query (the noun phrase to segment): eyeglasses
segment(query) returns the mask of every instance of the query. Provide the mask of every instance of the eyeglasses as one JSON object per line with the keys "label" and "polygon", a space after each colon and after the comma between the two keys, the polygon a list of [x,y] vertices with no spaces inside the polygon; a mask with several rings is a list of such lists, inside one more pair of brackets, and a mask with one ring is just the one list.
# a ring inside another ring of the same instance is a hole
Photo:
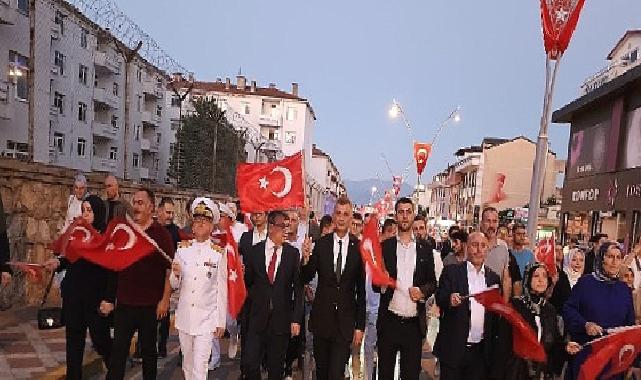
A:
{"label": "eyeglasses", "polygon": [[354,227],[362,227],[362,224],[361,223],[353,222],[352,225]]}

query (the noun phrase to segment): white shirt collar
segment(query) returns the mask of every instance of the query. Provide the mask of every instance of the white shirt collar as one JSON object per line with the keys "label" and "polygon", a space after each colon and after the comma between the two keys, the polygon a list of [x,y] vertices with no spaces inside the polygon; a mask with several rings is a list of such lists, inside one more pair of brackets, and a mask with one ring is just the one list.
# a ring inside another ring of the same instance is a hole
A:
{"label": "white shirt collar", "polygon": [[475,274],[480,274],[485,275],[485,266],[484,263],[481,267],[480,271],[477,272],[476,268],[474,266],[471,262],[467,261],[466,260],[467,272],[469,273],[473,272]]}
{"label": "white shirt collar", "polygon": [[346,247],[349,242],[349,233],[346,233],[344,237],[343,238],[337,237],[339,236],[335,233],[333,233],[334,241],[335,242],[342,241]]}

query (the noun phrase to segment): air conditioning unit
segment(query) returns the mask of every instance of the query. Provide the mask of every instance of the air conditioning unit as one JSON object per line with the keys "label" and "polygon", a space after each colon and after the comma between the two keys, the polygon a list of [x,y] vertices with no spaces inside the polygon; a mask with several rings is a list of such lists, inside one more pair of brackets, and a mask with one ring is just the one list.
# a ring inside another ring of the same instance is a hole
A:
{"label": "air conditioning unit", "polygon": [[59,75],[60,70],[59,67],[54,65],[54,66],[51,67],[51,73],[55,75]]}

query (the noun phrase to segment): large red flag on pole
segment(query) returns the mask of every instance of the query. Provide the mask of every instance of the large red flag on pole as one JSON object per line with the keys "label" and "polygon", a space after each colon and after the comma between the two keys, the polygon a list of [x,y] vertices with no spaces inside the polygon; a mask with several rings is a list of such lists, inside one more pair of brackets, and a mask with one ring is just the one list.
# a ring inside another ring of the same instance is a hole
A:
{"label": "large red flag on pole", "polygon": [[303,156],[301,152],[282,160],[270,163],[242,163],[238,165],[236,179],[237,191],[243,212],[260,212],[278,209],[284,209],[304,206],[305,200],[303,164]]}
{"label": "large red flag on pole", "polygon": [[378,233],[378,214],[372,214],[368,222],[364,227],[363,232],[363,237],[360,243],[360,250],[362,259],[369,271],[372,283],[378,286],[395,286],[395,280],[391,278],[385,270],[381,246]]}
{"label": "large red flag on pole", "polygon": [[547,270],[551,277],[555,277],[557,272],[555,256],[555,240],[553,236],[545,239],[540,239],[535,250],[536,256],[535,254],[536,261],[545,264]]}
{"label": "large red flag on pole", "polygon": [[416,162],[418,175],[420,176],[424,170],[431,153],[432,148],[432,144],[428,143],[424,143],[414,142],[414,157]]}
{"label": "large red flag on pole", "polygon": [[535,333],[523,318],[510,304],[506,303],[497,288],[493,288],[488,290],[472,295],[475,299],[489,311],[496,313],[506,319],[512,325],[513,345],[513,350],[516,355],[527,360],[542,362],[546,362],[546,354]]}
{"label": "large red flag on pole", "polygon": [[[641,352],[641,326],[634,326],[636,327],[623,328],[616,332],[595,340],[590,343],[591,349],[591,353],[581,367],[578,380],[594,380],[598,378],[608,379],[626,371],[632,365],[634,360]],[[609,363],[609,367],[603,375],[601,374]]]}
{"label": "large red flag on pole", "polygon": [[580,12],[584,4],[584,0],[541,0],[541,9],[542,25],[545,49],[551,59],[556,60],[564,53],[568,46],[579,19]]}
{"label": "large red flag on pole", "polygon": [[243,269],[240,258],[237,244],[233,237],[230,226],[228,226],[225,233],[227,245],[226,244],[228,279],[227,283],[228,289],[228,310],[231,316],[235,319],[240,312],[247,295],[246,287],[244,281]]}

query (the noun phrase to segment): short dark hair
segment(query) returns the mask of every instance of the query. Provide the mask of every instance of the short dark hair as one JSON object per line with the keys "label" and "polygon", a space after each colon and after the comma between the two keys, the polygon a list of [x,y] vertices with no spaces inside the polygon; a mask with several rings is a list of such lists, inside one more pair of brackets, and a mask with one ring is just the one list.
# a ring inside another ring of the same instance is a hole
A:
{"label": "short dark hair", "polygon": [[143,187],[139,189],[138,192],[145,192],[149,199],[153,206],[154,205],[155,207],[155,194],[150,188],[146,187]]}
{"label": "short dark hair", "polygon": [[421,214],[417,214],[414,219],[414,222],[419,221],[423,221],[427,226],[427,220],[425,216]]}
{"label": "short dark hair", "polygon": [[363,217],[360,213],[356,212],[354,213],[353,214],[353,219],[354,219],[358,220],[363,221]]}
{"label": "short dark hair", "polygon": [[309,216],[310,221],[312,219],[314,219],[315,215],[314,211],[310,211]]}
{"label": "short dark hair", "polygon": [[385,220],[382,226],[382,232],[385,232],[385,229],[391,226],[393,226],[397,224],[396,220],[389,218]]}
{"label": "short dark hair", "polygon": [[319,226],[321,230],[331,225],[333,221],[332,216],[330,215],[325,215],[321,218],[320,223],[320,225]]}
{"label": "short dark hair", "polygon": [[366,218],[370,217],[371,214],[369,213],[365,213],[364,216],[364,218]]}
{"label": "short dark hair", "polygon": [[454,232],[450,235],[450,239],[453,240],[458,240],[462,242],[463,243],[467,243],[468,237],[469,236],[467,232],[460,230]]}
{"label": "short dark hair", "polygon": [[456,232],[461,230],[460,226],[456,225],[453,225],[449,227],[448,231],[448,235],[450,236]]}
{"label": "short dark hair", "polygon": [[488,212],[494,212],[498,213],[498,211],[495,207],[489,206],[484,208],[481,214],[481,219],[483,219],[483,218],[487,211]]}
{"label": "short dark hair", "polygon": [[352,206],[352,202],[351,201],[347,196],[343,195],[339,197],[336,202],[336,205],[350,205],[350,207]]}
{"label": "short dark hair", "polygon": [[268,222],[268,224],[273,225],[276,223],[276,219],[277,217],[281,217],[284,219],[288,219],[287,215],[282,211],[280,210],[273,210],[275,211],[270,211],[267,218]]}
{"label": "short dark hair", "polygon": [[516,222],[512,227],[512,233],[513,233],[518,229],[523,229],[527,230],[526,226],[524,224],[520,222]]}
{"label": "short dark hair", "polygon": [[162,197],[158,205],[158,208],[162,207],[166,204],[169,204],[174,205],[174,202],[172,198],[168,197]]}
{"label": "short dark hair", "polygon": [[401,204],[409,204],[413,207],[411,208],[414,209],[414,205],[412,201],[409,197],[402,197],[398,199],[395,205],[394,211],[397,212],[398,210],[398,206]]}

